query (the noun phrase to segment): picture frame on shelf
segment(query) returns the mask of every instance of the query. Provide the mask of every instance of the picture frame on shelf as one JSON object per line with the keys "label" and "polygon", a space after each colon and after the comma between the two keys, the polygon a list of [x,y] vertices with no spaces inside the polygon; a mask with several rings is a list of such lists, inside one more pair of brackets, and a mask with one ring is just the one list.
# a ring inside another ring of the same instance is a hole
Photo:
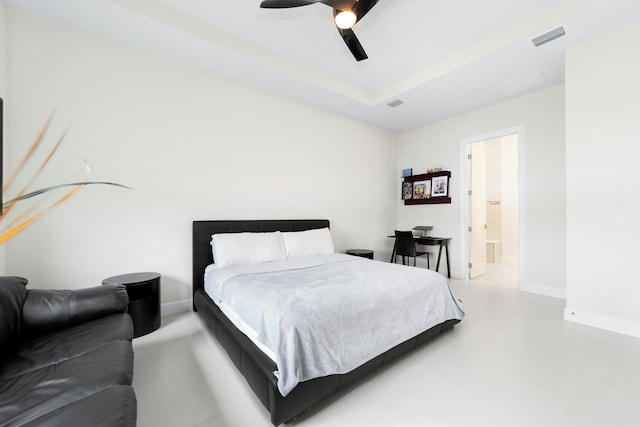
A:
{"label": "picture frame on shelf", "polygon": [[431,188],[432,184],[430,180],[425,180],[423,181],[417,181],[413,182],[413,199],[427,199],[431,197]]}
{"label": "picture frame on shelf", "polygon": [[432,178],[431,197],[448,197],[448,176],[438,176]]}
{"label": "picture frame on shelf", "polygon": [[402,177],[407,177],[412,176],[413,170],[412,168],[404,168],[406,169],[402,169]]}
{"label": "picture frame on shelf", "polygon": [[408,200],[413,198],[413,183],[408,181],[406,181],[402,183],[402,200]]}

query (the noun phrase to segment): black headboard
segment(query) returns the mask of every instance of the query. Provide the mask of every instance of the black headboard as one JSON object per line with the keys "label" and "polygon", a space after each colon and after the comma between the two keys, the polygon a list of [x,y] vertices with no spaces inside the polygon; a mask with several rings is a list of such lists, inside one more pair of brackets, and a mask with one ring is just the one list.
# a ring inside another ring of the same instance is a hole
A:
{"label": "black headboard", "polygon": [[242,220],[216,221],[193,221],[192,256],[193,279],[192,286],[194,295],[197,290],[203,288],[204,284],[204,272],[206,267],[213,262],[212,252],[210,243],[212,234],[225,233],[254,232],[297,231],[325,228],[329,227],[329,220]]}

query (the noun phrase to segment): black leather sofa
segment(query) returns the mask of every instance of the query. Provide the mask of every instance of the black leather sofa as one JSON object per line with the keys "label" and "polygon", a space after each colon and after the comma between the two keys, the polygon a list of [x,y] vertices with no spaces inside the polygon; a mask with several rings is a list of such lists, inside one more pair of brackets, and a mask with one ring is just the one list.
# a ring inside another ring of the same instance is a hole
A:
{"label": "black leather sofa", "polygon": [[77,290],[58,290],[26,289],[27,279],[15,277],[0,277],[0,426],[93,426],[135,426],[137,414],[136,396],[131,385],[133,376],[132,321],[126,312],[128,301],[126,289],[119,285],[109,285]]}

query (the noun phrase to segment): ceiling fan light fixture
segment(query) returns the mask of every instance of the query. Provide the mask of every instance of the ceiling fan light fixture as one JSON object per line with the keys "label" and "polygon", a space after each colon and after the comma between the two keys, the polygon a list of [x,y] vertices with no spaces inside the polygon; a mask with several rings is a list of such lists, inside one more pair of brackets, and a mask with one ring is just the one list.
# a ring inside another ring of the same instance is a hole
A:
{"label": "ceiling fan light fixture", "polygon": [[354,12],[350,10],[341,11],[335,15],[335,22],[337,27],[341,29],[348,29],[352,27],[357,21],[357,17]]}
{"label": "ceiling fan light fixture", "polygon": [[380,0],[263,0],[260,5],[261,8],[270,9],[293,8],[321,3],[331,8],[335,26],[349,51],[351,52],[356,61],[361,61],[367,59],[368,57],[352,28],[358,22],[365,17],[368,13]]}

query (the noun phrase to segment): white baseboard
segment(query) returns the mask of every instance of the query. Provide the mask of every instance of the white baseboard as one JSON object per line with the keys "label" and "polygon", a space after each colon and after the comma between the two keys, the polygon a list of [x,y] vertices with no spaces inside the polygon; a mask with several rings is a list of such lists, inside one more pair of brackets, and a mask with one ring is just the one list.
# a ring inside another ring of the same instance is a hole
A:
{"label": "white baseboard", "polygon": [[[451,277],[452,279],[465,280],[463,273],[460,271],[455,270],[451,270]],[[446,265],[443,271],[442,267],[441,265],[441,268],[440,273],[446,276]]]}
{"label": "white baseboard", "polygon": [[640,323],[625,320],[602,315],[572,309],[568,307],[564,309],[564,319],[573,322],[601,329],[636,337],[640,337]]}
{"label": "white baseboard", "polygon": [[520,286],[520,290],[531,293],[543,295],[566,300],[566,289],[551,286],[532,283],[522,283]]}
{"label": "white baseboard", "polygon": [[166,303],[161,304],[161,316],[165,316],[191,311],[192,309],[192,299],[187,299],[185,300],[177,301]]}

